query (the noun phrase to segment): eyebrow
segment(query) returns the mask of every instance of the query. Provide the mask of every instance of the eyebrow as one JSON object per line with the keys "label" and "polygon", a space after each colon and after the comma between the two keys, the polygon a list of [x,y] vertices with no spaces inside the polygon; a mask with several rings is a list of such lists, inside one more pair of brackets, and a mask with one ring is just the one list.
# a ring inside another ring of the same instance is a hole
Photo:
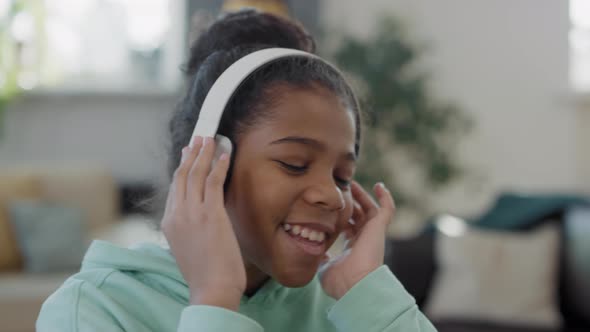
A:
{"label": "eyebrow", "polygon": [[[317,150],[324,150],[326,145],[314,139],[305,137],[295,136],[289,136],[274,141],[269,144],[272,145],[281,144],[294,143],[309,146]],[[346,152],[346,159],[351,161],[356,162],[357,158],[354,152]]]}

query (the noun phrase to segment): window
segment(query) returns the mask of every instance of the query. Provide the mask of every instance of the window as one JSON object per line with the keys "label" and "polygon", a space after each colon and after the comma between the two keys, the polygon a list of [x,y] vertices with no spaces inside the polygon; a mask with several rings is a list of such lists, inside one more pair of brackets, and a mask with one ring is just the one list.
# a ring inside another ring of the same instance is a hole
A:
{"label": "window", "polygon": [[0,35],[0,85],[10,75],[14,75],[14,83],[21,89],[55,90],[59,91],[110,92],[174,91],[180,82],[181,76],[179,68],[183,58],[185,46],[184,0],[0,0],[0,20],[6,27]]}
{"label": "window", "polygon": [[570,12],[571,28],[569,36],[570,50],[570,78],[572,86],[576,91],[585,92],[590,91],[590,1],[586,0],[570,0]]}

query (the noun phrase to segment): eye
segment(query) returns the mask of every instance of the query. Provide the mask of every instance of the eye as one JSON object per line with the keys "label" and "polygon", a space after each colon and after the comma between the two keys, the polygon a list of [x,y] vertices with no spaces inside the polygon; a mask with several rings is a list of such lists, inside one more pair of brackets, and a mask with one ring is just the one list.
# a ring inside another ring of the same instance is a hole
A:
{"label": "eye", "polygon": [[282,167],[291,172],[301,174],[305,172],[308,168],[307,166],[302,166],[294,165],[277,160],[277,161]]}
{"label": "eye", "polygon": [[343,179],[338,177],[335,177],[335,179],[339,186],[346,188],[350,187],[351,182],[348,180]]}

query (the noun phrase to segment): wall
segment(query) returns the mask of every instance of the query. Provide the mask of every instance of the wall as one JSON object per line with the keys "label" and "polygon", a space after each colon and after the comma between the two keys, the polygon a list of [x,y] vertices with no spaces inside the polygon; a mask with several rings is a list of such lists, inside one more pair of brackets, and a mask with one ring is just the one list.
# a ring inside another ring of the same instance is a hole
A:
{"label": "wall", "polygon": [[12,104],[7,110],[5,121],[4,136],[0,141],[0,166],[26,164],[54,164],[63,165],[95,163],[111,169],[119,182],[141,182],[155,178],[165,166],[165,157],[162,149],[165,145],[167,121],[174,104],[175,97],[161,94],[139,95],[92,95],[82,94],[69,96],[49,95],[38,95],[24,97]]}
{"label": "wall", "polygon": [[[586,102],[579,104],[580,110],[578,114],[577,129],[576,133],[577,135],[578,147],[579,173],[581,174],[580,181],[582,189],[585,193],[590,193],[590,103],[587,99]],[[589,98],[587,95],[585,99]]]}
{"label": "wall", "polygon": [[573,99],[568,86],[568,39],[569,20],[567,1],[538,0],[496,1],[452,0],[440,1],[428,0],[386,1],[374,0],[364,1],[362,7],[357,1],[327,0],[324,7],[324,13],[332,26],[347,22],[344,28],[360,36],[369,35],[375,13],[390,13],[401,18],[417,40],[428,42],[433,48],[424,63],[435,72],[434,88],[440,96],[457,101],[476,120],[477,126],[473,132],[462,144],[460,158],[476,172],[474,177],[434,196],[433,203],[437,210],[447,211],[466,216],[475,214],[490,204],[497,193],[504,190],[535,192],[581,191],[590,192],[588,173],[588,156],[590,137],[586,133],[590,131],[590,117],[574,107]]}

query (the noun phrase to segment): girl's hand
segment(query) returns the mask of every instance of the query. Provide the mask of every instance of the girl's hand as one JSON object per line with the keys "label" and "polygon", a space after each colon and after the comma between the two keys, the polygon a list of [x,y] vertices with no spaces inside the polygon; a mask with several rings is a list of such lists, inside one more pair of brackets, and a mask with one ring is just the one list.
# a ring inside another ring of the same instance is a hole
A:
{"label": "girl's hand", "polygon": [[218,306],[233,310],[238,310],[241,297],[246,287],[246,275],[244,265],[238,243],[224,205],[224,183],[229,165],[229,155],[223,155],[212,169],[211,165],[215,150],[215,141],[211,138],[196,137],[192,147],[186,147],[182,150],[183,154],[181,163],[175,172],[168,196],[162,224],[162,229],[181,272],[189,287],[191,304],[202,304]]}
{"label": "girl's hand", "polygon": [[394,215],[395,207],[393,199],[390,193],[381,183],[374,186],[374,191],[379,201],[378,205],[371,197],[357,182],[353,182],[351,187],[354,204],[352,223],[344,232],[347,241],[343,253],[332,259],[326,258],[327,262],[320,268],[320,278],[323,289],[329,295],[338,300],[359,281],[384,263],[384,254],[385,238],[387,227]]}

